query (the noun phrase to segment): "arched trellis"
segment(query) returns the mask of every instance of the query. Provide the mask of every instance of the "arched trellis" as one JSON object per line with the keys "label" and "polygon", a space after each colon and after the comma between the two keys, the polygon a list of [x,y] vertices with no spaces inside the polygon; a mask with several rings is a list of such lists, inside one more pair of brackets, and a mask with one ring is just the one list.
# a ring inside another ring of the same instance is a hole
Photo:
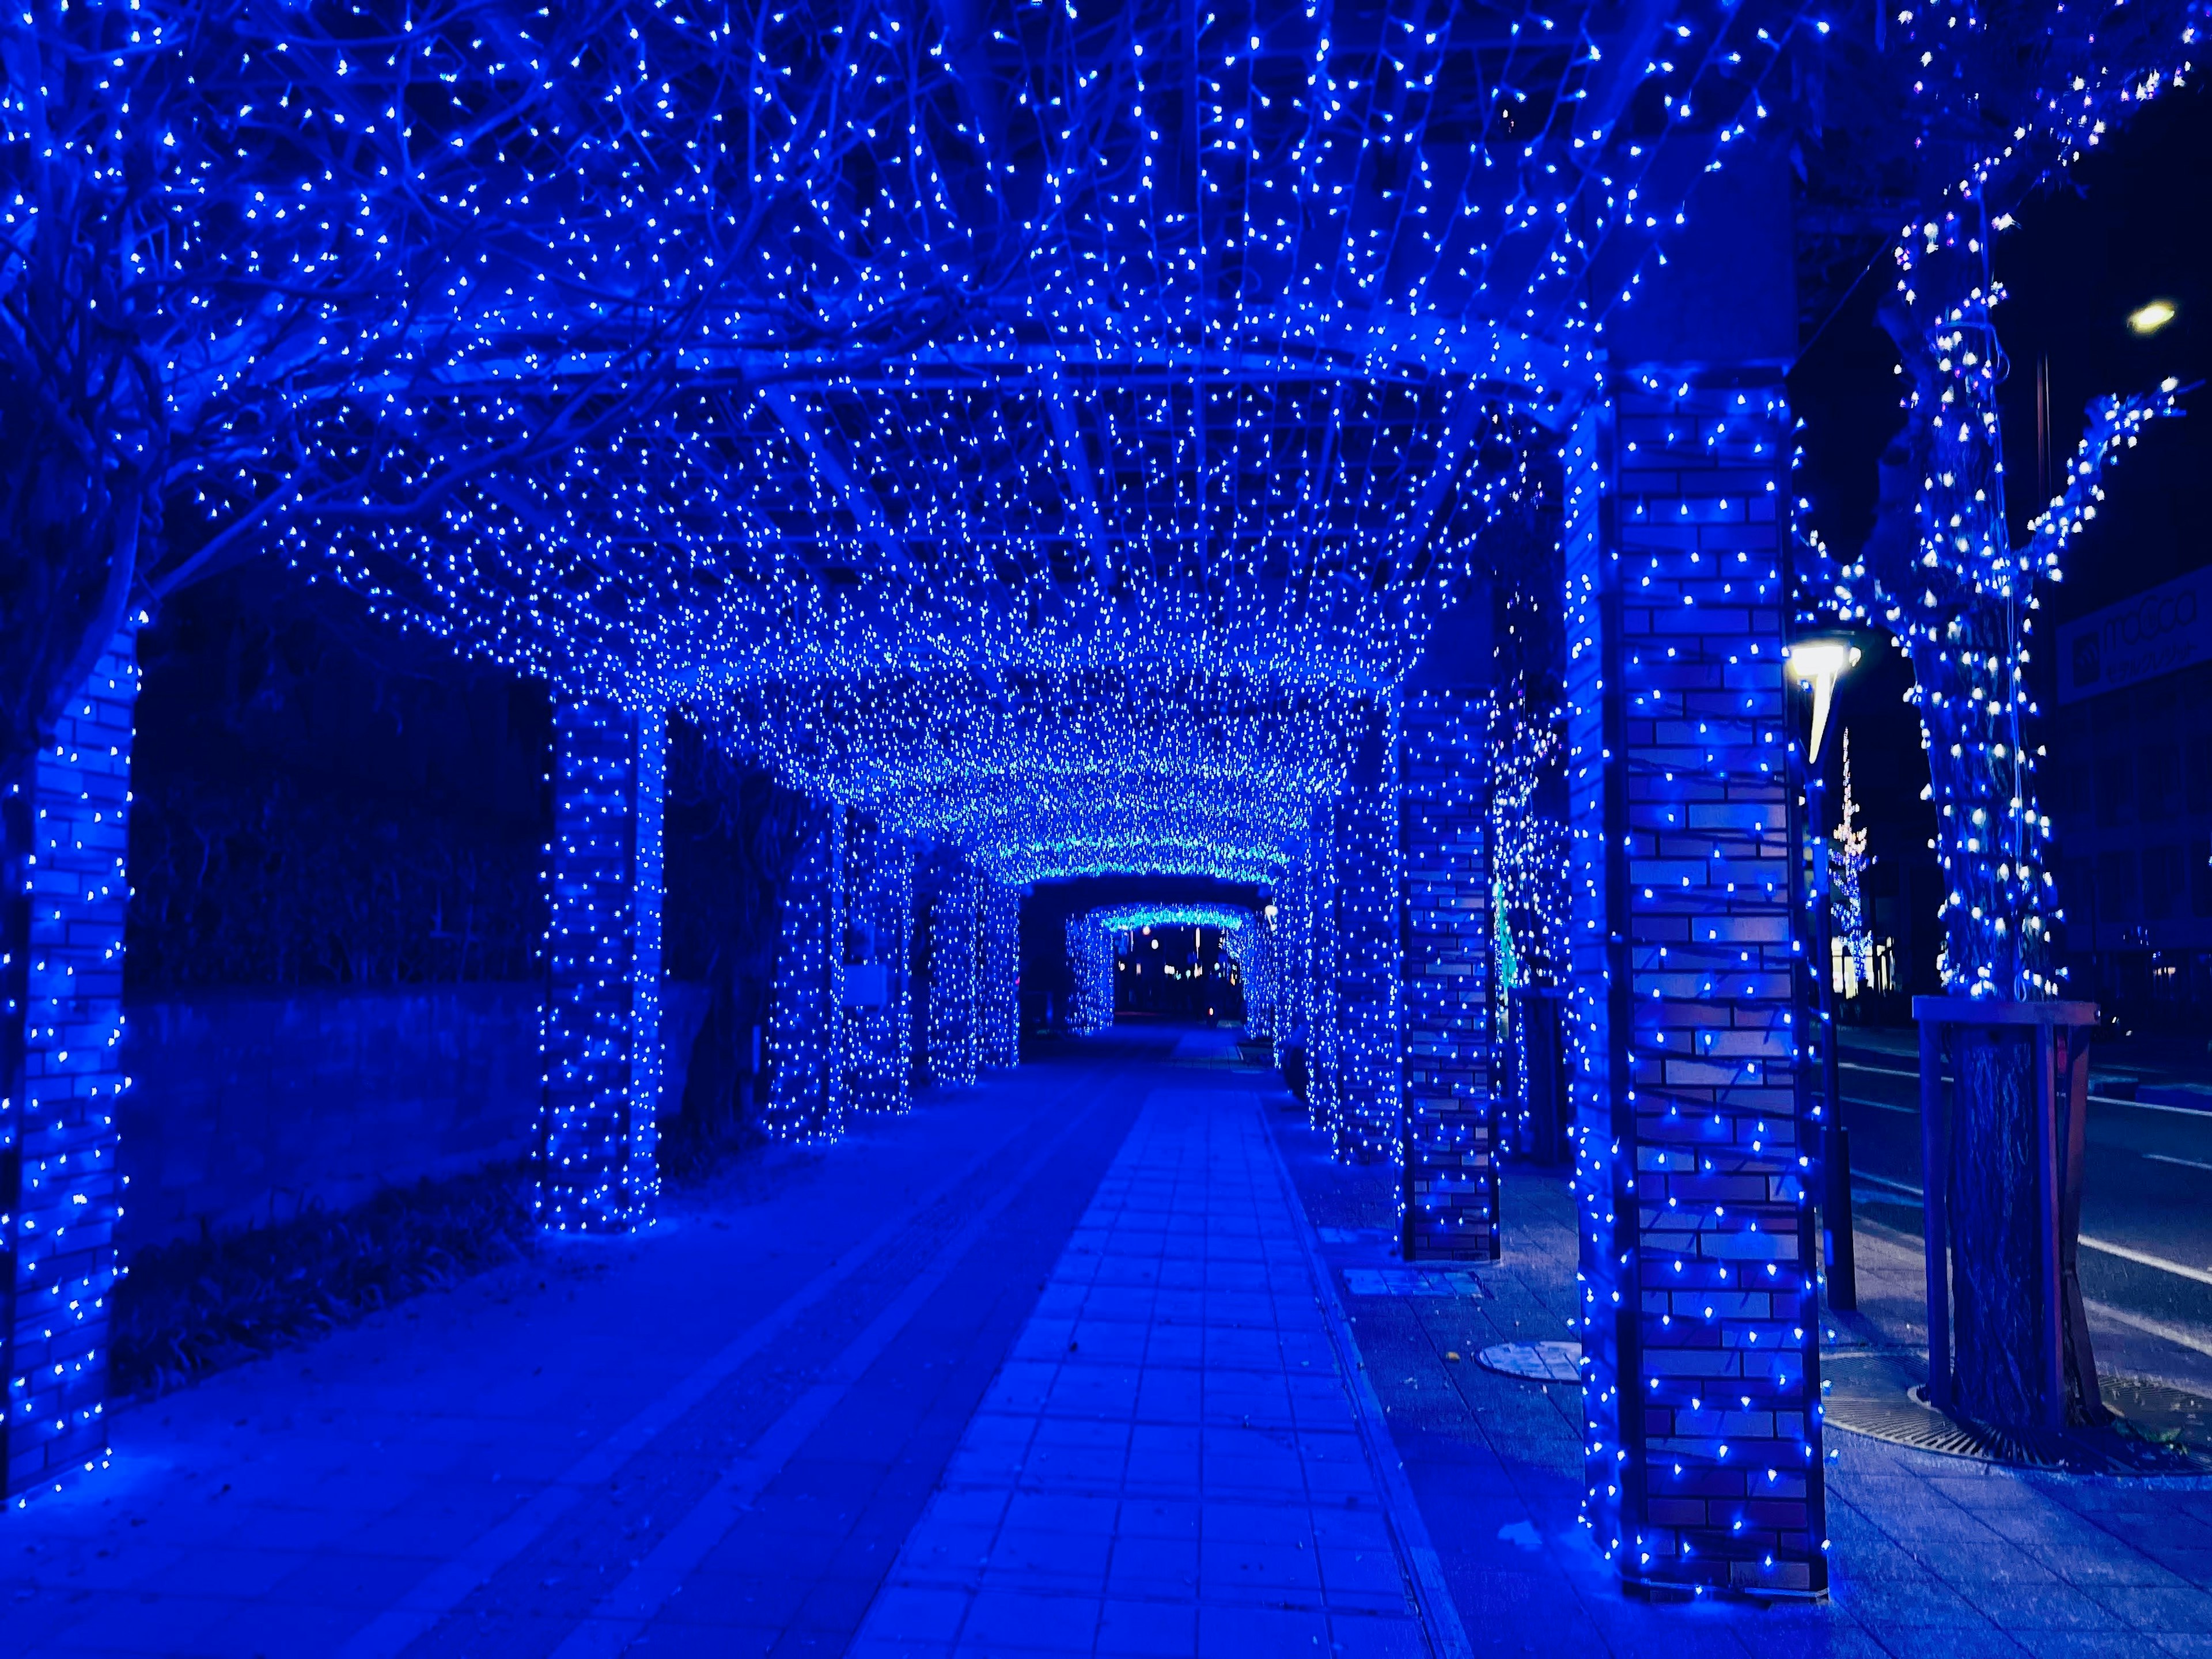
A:
{"label": "arched trellis", "polygon": [[1127,937],[1160,926],[1217,929],[1223,951],[1237,968],[1245,1005],[1248,1031],[1258,1037],[1272,1031],[1275,986],[1265,911],[1211,902],[1136,902],[1097,908],[1069,916],[1065,927],[1067,964],[1074,996],[1069,1022],[1078,1032],[1094,1033],[1112,1027],[1115,1014],[1116,957]]}
{"label": "arched trellis", "polygon": [[[678,708],[760,753],[823,801],[835,839],[806,867],[834,884],[859,811],[890,836],[927,837],[931,988],[988,981],[1010,883],[1089,871],[1160,871],[1281,882],[1281,998],[1317,1113],[1347,1156],[1472,1158],[1404,1139],[1413,1016],[1437,1049],[1420,1085],[1478,1121],[1488,1080],[1462,998],[1423,999],[1491,890],[1480,823],[1448,843],[1409,778],[1468,762],[1466,687],[1408,688],[1498,515],[1526,498],[1532,448],[1565,460],[1572,903],[1562,969],[1576,998],[1590,1522],[1630,1577],[1787,1595],[1825,1583],[1802,1130],[1783,1097],[1789,921],[1773,865],[1790,790],[1776,656],[1787,594],[1777,528],[1787,419],[1765,371],[1666,356],[1663,374],[1596,352],[1702,177],[1756,137],[1771,74],[1808,33],[1794,3],[1214,8],[821,7],[703,18],[552,8],[493,28],[466,8],[387,55],[324,32],[314,9],[142,3],[29,12],[1,118],[49,228],[66,216],[86,234],[0,293],[75,320],[11,342],[87,341],[143,373],[41,360],[31,386],[120,386],[116,400],[6,450],[12,464],[158,482],[52,531],[93,554],[59,665],[14,698],[48,867],[82,878],[28,925],[50,974],[23,999],[27,1085],[6,1134],[38,1205],[112,1216],[112,1075],[45,1067],[39,1032],[112,1029],[123,877],[100,852],[121,831],[133,580],[206,568],[263,538],[393,619],[551,682],[560,700],[543,1189],[554,1225],[627,1227],[652,1200],[659,733]],[[41,1479],[105,1445],[95,1389],[111,1255],[25,1252],[5,1373],[38,1379],[4,1463]],[[853,906],[831,897],[791,964],[793,996],[841,994]],[[929,1049],[957,1077],[999,1042],[971,998],[931,1001]],[[2106,105],[2148,89],[2106,75],[2053,82],[2057,126],[2088,143]],[[1720,1441],[1696,1391],[1720,1375],[1766,1432]],[[816,1102],[783,1103],[810,1133],[849,1074],[824,1057]],[[137,524],[188,531],[135,571]]]}

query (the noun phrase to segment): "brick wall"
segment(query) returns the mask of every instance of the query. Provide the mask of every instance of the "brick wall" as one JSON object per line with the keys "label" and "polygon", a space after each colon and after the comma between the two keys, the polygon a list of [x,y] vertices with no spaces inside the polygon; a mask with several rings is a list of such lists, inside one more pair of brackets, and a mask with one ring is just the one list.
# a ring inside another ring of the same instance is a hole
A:
{"label": "brick wall", "polygon": [[[539,1043],[544,988],[538,982],[501,981],[373,990],[226,991],[126,1003],[123,1064],[133,1084],[121,1100],[119,1161],[129,1197],[118,1238],[122,1260],[148,1246],[286,1219],[307,1208],[344,1209],[390,1186],[453,1176],[531,1152],[544,1081]],[[690,1049],[709,1006],[705,985],[676,982],[661,986],[661,1112],[674,1111],[682,1100]]]}

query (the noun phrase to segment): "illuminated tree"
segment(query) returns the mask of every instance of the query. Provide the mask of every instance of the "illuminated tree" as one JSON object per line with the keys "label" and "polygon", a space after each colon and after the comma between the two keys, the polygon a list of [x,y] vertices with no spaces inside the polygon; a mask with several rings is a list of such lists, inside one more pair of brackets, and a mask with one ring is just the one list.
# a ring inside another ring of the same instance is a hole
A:
{"label": "illuminated tree", "polygon": [[[1826,850],[1831,869],[1830,889],[1833,935],[1841,941],[1856,985],[1864,988],[1871,983],[1873,943],[1866,916],[1863,892],[1863,874],[1869,864],[1867,829],[1856,823],[1857,809],[1852,788],[1849,732],[1843,738],[1840,815]],[[1820,972],[1832,971],[1830,964],[1820,964]]]}
{"label": "illuminated tree", "polygon": [[[1831,101],[1872,139],[1858,151],[1832,136],[1830,147],[1905,220],[1887,259],[1894,274],[1877,313],[1899,355],[1905,421],[1881,459],[1877,523],[1863,549],[1840,568],[1837,596],[1847,617],[1879,622],[1896,635],[1912,664],[1943,882],[1942,975],[1950,994],[2003,1002],[2051,999],[2062,988],[2049,958],[2057,897],[2045,865],[2051,823],[2038,804],[2027,670],[2042,581],[2057,580],[2065,544],[2094,514],[2105,467],[2154,418],[2175,412],[2174,386],[2097,402],[2062,492],[2014,546],[2008,526],[1997,390],[2002,370],[1990,245],[2009,222],[2007,210],[2185,71],[2202,13],[2190,0],[2090,6],[1958,1],[1884,11]],[[1928,1176],[1948,1183],[1955,1273],[1958,1401],[1968,1415],[2022,1425],[2038,1420],[2039,1212],[2035,1208],[2034,1059],[2029,1043],[1995,1030],[1959,1034],[1953,1169]],[[2096,1418],[2094,1372],[2076,1298],[2063,1298],[2066,1408],[2076,1422]]]}

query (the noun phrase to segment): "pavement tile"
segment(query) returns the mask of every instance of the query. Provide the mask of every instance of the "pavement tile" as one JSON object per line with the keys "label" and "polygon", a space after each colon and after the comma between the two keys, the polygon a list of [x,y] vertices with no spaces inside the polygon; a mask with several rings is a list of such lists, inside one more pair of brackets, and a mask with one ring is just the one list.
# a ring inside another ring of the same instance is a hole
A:
{"label": "pavement tile", "polygon": [[[1330,1649],[1336,1659],[1424,1659],[1429,1650],[1418,1623],[1410,1617],[1338,1615],[1330,1620]],[[1490,1646],[1486,1634],[1485,1649]]]}
{"label": "pavement tile", "polygon": [[975,1595],[958,1641],[963,1652],[974,1648],[1049,1653],[1088,1653],[1092,1650],[1098,1626],[1102,1602],[1090,1596],[1041,1595],[1012,1591],[983,1591]]}
{"label": "pavement tile", "polygon": [[2098,1586],[2089,1587],[2087,1592],[2131,1627],[2140,1631],[2180,1634],[2212,1634],[2212,1589],[2195,1587],[2175,1589],[2155,1586]]}
{"label": "pavement tile", "polygon": [[1330,1632],[1328,1622],[1320,1611],[1269,1607],[1205,1605],[1199,1609],[1198,1659],[1250,1659],[1260,1655],[1290,1656],[1301,1654],[1328,1654]]}
{"label": "pavement tile", "polygon": [[[1402,1582],[1349,1396],[1334,1376],[1334,1355],[1265,1133],[1249,1097],[1229,1091],[1161,1091],[1149,1100],[1115,1168],[1147,1179],[1102,1182],[1092,1217],[1158,1206],[1163,1225],[1110,1224],[1085,1241],[1097,1253],[1054,1268],[1052,1284],[1086,1280],[1073,1353],[1055,1358],[1048,1381],[1036,1360],[1021,1385],[1047,1402],[1022,1468],[988,1473],[982,1441],[1010,1437],[1004,1425],[969,1437],[950,1466],[964,1492],[998,1483],[1011,1493],[978,1582],[985,1592],[957,1637],[961,1652],[1042,1642],[1037,1628],[985,1617],[985,1600],[1020,1589],[1101,1588],[1109,1606],[1097,1623],[1099,1652],[1326,1652],[1332,1611],[1380,1655],[1396,1651],[1406,1620]],[[908,1537],[891,1581],[908,1584],[948,1553],[932,1537],[954,1515],[934,1507]],[[1323,1578],[1316,1529],[1338,1540],[1344,1558],[1334,1581]],[[1098,1547],[1054,1553],[1047,1539],[1085,1540]],[[1094,1345],[1084,1336],[1103,1316],[1117,1328]],[[1074,1305],[1071,1297],[1047,1296],[1055,1311]]]}
{"label": "pavement tile", "polygon": [[1163,1601],[1110,1599],[1103,1605],[1096,1651],[1112,1659],[1185,1659],[1196,1651],[1198,1610],[1194,1603]]}
{"label": "pavement tile", "polygon": [[1195,1596],[1199,1572],[1199,1548],[1194,1539],[1141,1537],[1124,1533],[1114,1544],[1109,1574],[1109,1593],[1137,1596]]}

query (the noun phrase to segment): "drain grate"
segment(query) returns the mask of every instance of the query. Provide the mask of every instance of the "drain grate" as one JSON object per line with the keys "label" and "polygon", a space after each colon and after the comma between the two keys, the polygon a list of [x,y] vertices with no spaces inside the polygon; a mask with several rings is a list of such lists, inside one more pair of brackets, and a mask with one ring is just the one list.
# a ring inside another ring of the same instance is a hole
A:
{"label": "drain grate", "polygon": [[2021,1431],[1960,1419],[1938,1412],[1927,1403],[1924,1383],[1882,1393],[1831,1392],[1825,1403],[1825,1421],[1832,1426],[1889,1443],[1972,1461],[2078,1474],[2185,1477],[2212,1476],[2212,1447],[2186,1438],[2166,1421],[2202,1422],[2207,1404],[2201,1397],[2143,1379],[2112,1378],[2107,1393],[2128,1414],[2103,1427],[2049,1431]]}

